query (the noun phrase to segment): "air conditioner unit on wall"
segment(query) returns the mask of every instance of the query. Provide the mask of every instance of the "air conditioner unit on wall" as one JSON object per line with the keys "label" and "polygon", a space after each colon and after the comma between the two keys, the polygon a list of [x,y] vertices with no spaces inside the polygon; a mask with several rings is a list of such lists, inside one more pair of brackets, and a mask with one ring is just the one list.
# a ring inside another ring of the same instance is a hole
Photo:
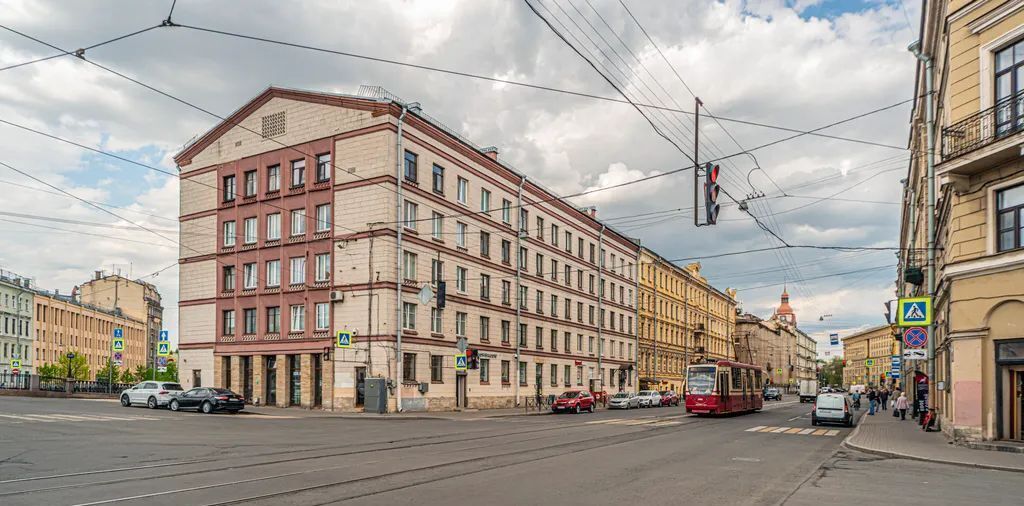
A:
{"label": "air conditioner unit on wall", "polygon": [[330,300],[332,301],[343,302],[344,300],[344,292],[342,291],[331,291],[330,294]]}

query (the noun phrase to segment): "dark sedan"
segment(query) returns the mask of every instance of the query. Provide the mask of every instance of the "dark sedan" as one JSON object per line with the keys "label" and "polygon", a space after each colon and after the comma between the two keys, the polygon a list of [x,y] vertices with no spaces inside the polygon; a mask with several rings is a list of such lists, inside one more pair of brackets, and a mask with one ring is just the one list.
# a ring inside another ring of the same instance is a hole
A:
{"label": "dark sedan", "polygon": [[219,411],[225,411],[234,414],[244,409],[244,399],[230,390],[221,388],[198,387],[179,394],[170,401],[169,408],[174,411],[193,409],[206,414],[210,414]]}

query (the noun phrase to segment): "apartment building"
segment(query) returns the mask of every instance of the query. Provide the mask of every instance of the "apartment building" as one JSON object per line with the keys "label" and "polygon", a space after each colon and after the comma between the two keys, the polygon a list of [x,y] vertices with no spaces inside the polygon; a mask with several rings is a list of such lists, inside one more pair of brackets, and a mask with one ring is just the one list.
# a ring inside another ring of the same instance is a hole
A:
{"label": "apartment building", "polygon": [[154,285],[140,280],[132,280],[117,274],[105,274],[101,271],[96,271],[92,279],[76,287],[73,292],[83,304],[101,308],[112,311],[119,311],[128,318],[147,322],[146,339],[146,348],[147,366],[155,367],[156,348],[160,332],[163,327],[163,308],[161,302],[161,296]]}
{"label": "apartment building", "polygon": [[133,319],[112,311],[80,303],[72,297],[55,292],[35,290],[33,294],[35,340],[33,344],[36,364],[55,364],[69,351],[84,357],[92,375],[105,366],[108,360],[113,358],[111,342],[115,329],[122,328],[125,348],[122,354],[122,369],[132,370],[141,365],[146,366],[146,337],[147,325],[145,321]]}
{"label": "apartment building", "polygon": [[34,371],[33,362],[35,355],[31,352],[34,337],[32,295],[31,279],[6,270],[0,270],[0,345],[2,349],[0,356],[0,374],[13,372],[12,361],[20,364],[19,374],[29,374]]}
{"label": "apartment building", "polygon": [[769,383],[777,386],[792,387],[796,385],[803,379],[815,379],[817,375],[817,342],[797,327],[797,315],[790,305],[788,292],[784,290],[780,298],[780,304],[773,312],[771,317],[763,319],[747,312],[736,319],[736,329],[733,340],[736,351],[737,360],[761,366],[766,370]]}
{"label": "apartment building", "polygon": [[914,364],[924,373],[931,369],[929,405],[936,409],[942,430],[958,439],[981,440],[1006,439],[1024,441],[1024,335],[1021,331],[1024,315],[1024,207],[1024,163],[1020,157],[1024,135],[1024,3],[1013,1],[928,0],[923,3],[920,44],[910,49],[920,54],[914,93],[918,98],[912,111],[910,145],[913,153],[905,186],[900,240],[903,249],[899,271],[899,296],[934,296],[934,323],[930,337],[934,345],[934,365]]}
{"label": "apartment building", "polygon": [[[428,410],[514,406],[527,396],[557,394],[566,388],[619,389],[634,386],[637,244],[598,221],[593,211],[577,209],[499,159],[495,148],[479,148],[408,103],[373,87],[348,96],[270,87],[174,157],[181,169],[181,253],[180,352],[183,383],[228,386],[263,404],[362,410],[365,377],[389,379],[389,409]],[[455,371],[457,344],[462,340],[479,355],[479,370]],[[338,331],[352,333],[351,348],[335,347]]]}
{"label": "apartment building", "polygon": [[694,363],[733,358],[731,339],[735,326],[735,290],[721,292],[712,287],[700,273],[700,263],[693,263],[681,268],[647,248],[640,248],[640,258],[639,357],[640,389],[673,389],[680,392],[684,386],[686,365]]}
{"label": "apartment building", "polygon": [[843,385],[847,387],[854,385],[863,385],[875,387],[885,386],[891,388],[902,383],[891,377],[891,357],[899,354],[898,340],[893,328],[889,325],[881,325],[842,337],[845,364],[843,371]]}

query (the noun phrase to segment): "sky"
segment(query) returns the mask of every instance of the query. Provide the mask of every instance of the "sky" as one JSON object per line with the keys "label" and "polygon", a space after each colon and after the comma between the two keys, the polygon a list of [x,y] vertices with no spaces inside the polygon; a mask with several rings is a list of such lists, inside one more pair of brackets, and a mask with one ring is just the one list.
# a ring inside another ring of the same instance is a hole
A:
{"label": "sky", "polygon": [[[654,41],[653,45],[617,0],[531,0],[533,5],[638,102],[692,111],[695,93],[719,122],[701,117],[699,160],[751,151],[720,162],[722,188],[738,201],[749,197],[748,211],[791,245],[894,247],[898,245],[900,181],[906,174],[908,125],[915,63],[906,46],[916,38],[920,6],[908,0],[623,1]],[[0,71],[0,119],[120,156],[125,162],[0,123],[0,169],[0,268],[34,278],[38,286],[67,293],[97,270],[115,271],[156,284],[163,297],[166,325],[176,342],[178,179],[128,162],[132,160],[176,174],[172,156],[219,121],[213,116],[68,55]],[[502,159],[561,195],[596,189],[693,165],[692,115],[641,107],[674,142],[663,139],[637,110],[630,105],[240,39],[175,26],[159,28],[84,52],[89,60],[224,117],[271,85],[352,94],[363,84],[382,86],[482,146],[497,145]],[[502,0],[352,2],[332,1],[216,3],[177,0],[173,22],[620,99],[618,91],[552,32],[524,1]],[[794,248],[700,260],[703,272],[718,289],[737,288],[742,310],[767,318],[786,288],[803,330],[819,340],[819,357],[840,352],[828,346],[828,332],[844,335],[882,323],[883,303],[894,297],[895,251],[843,251]],[[671,260],[779,245],[727,197],[716,227],[693,227],[692,172],[685,172],[573,199],[573,204],[597,206],[598,217]],[[172,1],[104,0],[86,3],[5,0],[0,25],[70,51],[156,25],[167,17]],[[0,68],[60,53],[56,50],[6,30],[0,30]],[[809,130],[879,109],[885,109],[820,132],[873,144],[807,135],[754,149],[795,134],[731,120]],[[63,194],[62,190],[96,204],[89,205]]]}

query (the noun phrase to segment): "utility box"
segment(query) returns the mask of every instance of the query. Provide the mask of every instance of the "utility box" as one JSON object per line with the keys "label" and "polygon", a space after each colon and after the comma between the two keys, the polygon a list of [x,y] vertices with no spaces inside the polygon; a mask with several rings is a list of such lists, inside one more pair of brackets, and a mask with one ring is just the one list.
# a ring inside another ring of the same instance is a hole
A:
{"label": "utility box", "polygon": [[388,397],[385,378],[365,378],[364,411],[372,413],[387,413]]}

